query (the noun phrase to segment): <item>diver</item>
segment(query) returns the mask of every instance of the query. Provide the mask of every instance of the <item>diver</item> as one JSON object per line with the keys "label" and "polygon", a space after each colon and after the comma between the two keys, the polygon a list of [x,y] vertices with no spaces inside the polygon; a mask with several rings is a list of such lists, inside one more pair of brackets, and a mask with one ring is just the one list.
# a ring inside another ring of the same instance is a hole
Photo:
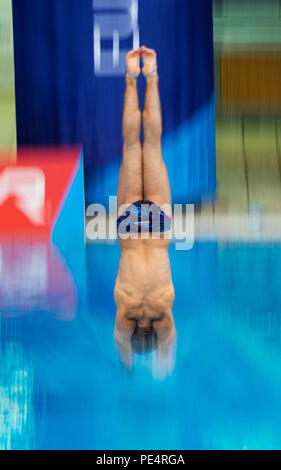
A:
{"label": "diver", "polygon": [[[122,124],[123,140],[123,157],[119,175],[117,202],[118,210],[117,230],[121,249],[121,257],[114,292],[114,297],[117,309],[114,336],[121,360],[129,370],[133,366],[133,352],[140,353],[156,349],[162,362],[168,363],[175,340],[175,327],[172,311],[175,296],[171,273],[168,251],[172,215],[170,185],[167,171],[162,155],[161,146],[162,122],[156,54],[154,50],[144,47],[128,52],[126,60],[126,84]],[[141,72],[146,80],[144,111],[140,112],[137,85],[137,80]],[[143,128],[144,142],[141,144],[141,124]],[[139,65],[142,59],[142,71]]]}

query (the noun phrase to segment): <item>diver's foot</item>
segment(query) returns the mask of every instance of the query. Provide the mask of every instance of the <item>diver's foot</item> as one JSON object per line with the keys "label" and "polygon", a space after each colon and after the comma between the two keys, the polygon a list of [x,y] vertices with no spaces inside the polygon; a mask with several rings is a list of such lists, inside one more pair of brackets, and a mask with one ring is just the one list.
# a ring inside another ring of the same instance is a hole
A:
{"label": "diver's foot", "polygon": [[137,80],[137,79],[140,74],[140,66],[139,66],[141,50],[139,49],[132,50],[127,54],[126,59],[126,74],[129,79],[133,80]]}
{"label": "diver's foot", "polygon": [[157,57],[156,52],[152,49],[147,48],[146,46],[142,46],[141,48],[141,52],[143,64],[142,72],[146,79],[149,79],[155,76],[157,76]]}

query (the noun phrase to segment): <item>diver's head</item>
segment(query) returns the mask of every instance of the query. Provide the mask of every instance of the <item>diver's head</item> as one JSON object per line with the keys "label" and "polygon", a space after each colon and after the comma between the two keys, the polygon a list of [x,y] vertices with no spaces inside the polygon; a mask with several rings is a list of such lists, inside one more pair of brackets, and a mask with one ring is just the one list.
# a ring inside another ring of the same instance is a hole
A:
{"label": "diver's head", "polygon": [[133,359],[133,354],[142,354],[149,353],[155,350],[161,351],[173,343],[174,331],[174,324],[171,310],[151,308],[136,308],[134,309],[130,306],[123,306],[117,310],[114,334],[117,347],[122,361],[128,369],[132,367]]}
{"label": "diver's head", "polygon": [[151,352],[157,348],[157,339],[155,331],[151,322],[145,326],[139,326],[137,323],[131,339],[132,348],[133,352],[139,354],[143,354]]}

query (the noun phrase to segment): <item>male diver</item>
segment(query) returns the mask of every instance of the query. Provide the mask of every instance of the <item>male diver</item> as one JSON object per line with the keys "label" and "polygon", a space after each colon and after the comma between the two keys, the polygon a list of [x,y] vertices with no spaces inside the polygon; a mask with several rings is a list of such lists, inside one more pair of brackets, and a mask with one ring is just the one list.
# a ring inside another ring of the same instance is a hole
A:
{"label": "male diver", "polygon": [[[123,114],[123,158],[120,170],[117,196],[118,214],[117,227],[121,249],[121,257],[114,292],[114,297],[117,309],[114,334],[121,361],[131,369],[133,352],[145,352],[156,348],[160,358],[164,363],[168,361],[174,344],[175,328],[172,312],[174,300],[174,289],[172,281],[168,252],[169,238],[165,236],[171,225],[171,199],[169,179],[161,150],[162,123],[156,55],[155,51],[144,46],[129,52],[126,61],[126,84]],[[139,108],[137,81],[141,71],[146,80],[146,88],[144,109],[142,114]],[[142,145],[140,140],[141,124],[143,125],[144,140]],[[140,70],[140,60],[144,66]]]}

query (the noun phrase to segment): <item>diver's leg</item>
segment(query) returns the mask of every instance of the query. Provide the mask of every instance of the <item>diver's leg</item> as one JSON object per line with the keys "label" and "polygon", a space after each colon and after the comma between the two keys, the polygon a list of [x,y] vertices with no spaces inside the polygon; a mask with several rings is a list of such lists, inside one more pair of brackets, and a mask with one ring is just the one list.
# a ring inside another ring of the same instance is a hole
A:
{"label": "diver's leg", "polygon": [[[146,84],[145,107],[143,113],[143,128],[144,132],[143,155],[143,177],[144,199],[153,201],[161,207],[171,203],[170,185],[166,166],[163,160],[161,147],[162,127],[161,105],[158,84],[158,77],[156,59],[156,54],[153,50],[142,47],[142,55],[144,66],[142,71],[146,78]],[[166,215],[171,215],[171,212],[165,208]]]}
{"label": "diver's leg", "polygon": [[140,139],[141,115],[138,98],[137,83],[137,78],[140,72],[139,66],[140,54],[139,50],[128,52],[127,59],[126,90],[125,89],[122,129],[123,135],[123,157],[119,175],[118,192],[118,211],[121,205],[128,204],[138,200],[142,199],[143,195],[142,170],[142,151]]}

